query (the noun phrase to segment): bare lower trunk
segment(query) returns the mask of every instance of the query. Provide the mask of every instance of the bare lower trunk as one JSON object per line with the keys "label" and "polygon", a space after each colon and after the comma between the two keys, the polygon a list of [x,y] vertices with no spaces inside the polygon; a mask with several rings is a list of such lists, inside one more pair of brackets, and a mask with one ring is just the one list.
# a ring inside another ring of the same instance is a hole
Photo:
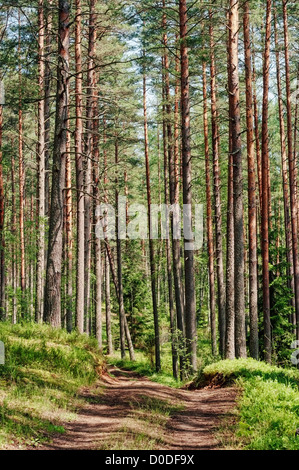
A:
{"label": "bare lower trunk", "polygon": [[[94,239],[95,261],[95,335],[100,349],[101,351],[103,346],[102,333],[102,263],[101,242],[94,229]],[[99,126],[98,95],[95,91],[93,110],[93,194],[94,198],[93,205],[93,210],[94,228],[99,221],[97,214],[97,205],[100,204],[99,189]]]}
{"label": "bare lower trunk", "polygon": [[267,0],[266,33],[263,72],[263,105],[262,128],[262,228],[261,226],[262,234],[263,284],[263,304],[264,326],[264,359],[270,363],[272,350],[271,341],[270,299],[269,286],[269,200],[268,202],[269,195],[268,186],[269,182],[268,175],[269,158],[268,127],[268,105],[269,83],[270,49],[271,25],[271,10],[272,2],[271,0]]}
{"label": "bare lower trunk", "polygon": [[216,319],[215,281],[214,264],[214,254],[213,231],[212,208],[210,181],[209,145],[208,122],[207,92],[206,68],[206,64],[203,62],[203,105],[204,131],[205,153],[205,163],[206,185],[207,222],[207,233],[208,255],[209,285],[209,294],[210,316],[211,333],[212,341],[212,354],[217,355],[217,342]]}
{"label": "bare lower trunk", "polygon": [[[187,27],[188,21],[186,0],[180,0],[179,5],[180,36],[181,42],[180,56],[181,60],[181,91],[182,143],[183,198],[183,202],[189,209],[189,219],[191,224],[192,190],[191,150],[190,119],[189,77],[189,66],[187,40],[187,36],[188,32]],[[185,269],[185,310],[186,332],[187,352],[190,365],[190,371],[194,373],[197,369],[197,340],[196,317],[195,283],[194,266],[194,251],[191,246],[194,241],[185,236],[184,239],[185,243],[184,247]]]}
{"label": "bare lower trunk", "polygon": [[[168,190],[169,190],[171,204],[174,199],[174,183],[175,185],[174,172],[173,139],[172,133],[171,112],[170,95],[169,72],[169,61],[167,51],[167,38],[166,27],[167,25],[165,9],[165,0],[163,0],[163,10],[164,8],[162,27],[163,25],[163,36],[164,54],[162,62],[164,69],[162,74],[163,98],[163,102],[166,101],[166,105],[163,104],[163,137],[164,159],[164,179],[165,183],[164,198],[165,204],[169,205],[169,199]],[[174,307],[173,285],[172,278],[171,251],[169,237],[165,240],[166,246],[167,275],[168,281],[169,302],[170,324],[172,347],[172,358],[173,374],[174,378],[178,379],[178,357],[176,349],[176,325]]]}
{"label": "bare lower trunk", "polygon": [[245,314],[244,281],[244,238],[243,215],[242,186],[243,182],[242,177],[242,160],[241,137],[239,96],[240,98],[239,82],[238,59],[238,41],[239,19],[239,2],[236,0],[231,0],[230,4],[229,23],[231,38],[230,55],[229,59],[230,63],[230,100],[232,143],[233,167],[234,165],[233,175],[234,183],[233,187],[234,191],[234,273],[235,279],[234,283],[235,297],[235,345],[237,357],[246,357]]}
{"label": "bare lower trunk", "polygon": [[38,230],[37,251],[36,274],[36,288],[35,311],[35,321],[40,322],[43,317],[43,305],[45,257],[45,169],[45,112],[44,89],[45,72],[44,59],[44,42],[45,36],[44,13],[43,9],[44,7],[43,0],[39,0],[38,16],[39,20],[39,91],[40,97],[38,104],[38,170],[37,174],[38,180]]}
{"label": "bare lower trunk", "polygon": [[4,228],[5,205],[4,200],[5,196],[4,191],[3,170],[2,161],[2,144],[3,122],[3,107],[4,106],[0,105],[0,320],[4,320],[6,316],[5,311],[4,304],[5,282],[5,268],[4,251],[5,247]]}
{"label": "bare lower trunk", "polygon": [[297,171],[293,153],[292,124],[292,113],[291,90],[290,86],[289,53],[288,25],[287,14],[287,1],[283,0],[284,39],[285,61],[286,100],[287,104],[286,108],[287,112],[287,131],[288,151],[289,173],[290,195],[291,220],[292,234],[293,262],[294,276],[295,298],[296,325],[297,327],[296,332],[297,340],[299,340],[299,281],[298,236],[298,212],[297,189]]}
{"label": "bare lower trunk", "polygon": [[214,35],[212,21],[212,15],[210,11],[210,56],[211,62],[210,62],[211,109],[212,131],[213,166],[214,191],[215,229],[216,233],[215,237],[216,245],[216,265],[217,275],[218,297],[218,316],[219,338],[219,351],[222,356],[224,353],[225,329],[225,301],[226,303],[225,294],[223,258],[222,227],[222,208],[220,186],[219,142],[218,116],[216,86],[216,70],[214,52]]}
{"label": "bare lower trunk", "polygon": [[67,130],[69,99],[68,92],[69,66],[69,3],[63,0],[59,0],[59,26],[58,35],[59,39],[58,52],[57,83],[57,100],[55,130],[55,136],[53,160],[51,204],[49,234],[48,257],[47,261],[44,315],[44,320],[57,328],[61,326],[61,278],[62,256],[63,214],[63,190],[65,182],[65,163],[67,147]]}
{"label": "bare lower trunk", "polygon": [[[225,359],[235,359],[235,310],[234,287],[234,213],[233,208],[234,204],[233,177],[233,165],[232,142],[232,123],[230,118],[229,120],[229,135],[228,142],[229,147],[228,164],[228,178],[227,201],[227,245],[226,268],[226,325],[225,348]],[[231,38],[231,30],[228,26],[227,64],[228,78],[228,91],[231,91],[231,78],[230,65],[231,47],[232,43]],[[232,113],[231,98],[229,94],[229,118]],[[229,27],[229,17],[230,11],[228,10],[227,15],[228,25]]]}
{"label": "bare lower trunk", "polygon": [[84,277],[85,273],[84,268],[84,179],[83,156],[83,145],[82,141],[83,129],[82,90],[82,64],[81,41],[81,0],[76,0],[76,13],[75,36],[75,50],[76,72],[75,94],[76,110],[75,147],[76,172],[77,208],[77,258],[76,281],[76,326],[79,332],[83,334],[84,328]]}
{"label": "bare lower trunk", "polygon": [[148,218],[149,243],[150,261],[151,283],[152,296],[153,310],[154,321],[155,343],[155,360],[156,372],[160,371],[161,367],[160,350],[160,344],[159,321],[157,300],[156,285],[155,258],[154,248],[153,241],[151,238],[151,220],[150,216],[151,200],[150,177],[149,158],[148,139],[147,116],[146,89],[146,77],[144,73],[143,78],[143,101],[144,123],[144,131],[145,153],[146,178],[147,192]]}
{"label": "bare lower trunk", "polygon": [[[24,174],[23,147],[23,122],[22,99],[22,79],[21,64],[19,63],[19,111],[18,115],[19,147],[19,197],[20,201],[19,218],[20,242],[21,260],[20,269],[20,273],[21,301],[21,314],[23,318],[25,315],[25,292],[26,288],[25,271],[25,248],[24,225]],[[21,48],[20,27],[20,23],[21,21],[19,12],[19,61],[20,61]]]}
{"label": "bare lower trunk", "polygon": [[[286,146],[286,141],[284,117],[283,107],[282,92],[280,69],[279,45],[278,40],[276,17],[275,14],[275,36],[276,58],[277,88],[279,112],[280,134],[281,149],[282,171],[283,194],[284,208],[285,239],[286,243],[286,251],[288,266],[287,272],[288,276],[288,285],[293,295],[291,300],[291,304],[295,310],[295,300],[294,296],[295,292],[294,281],[293,258],[292,247],[292,237],[290,213],[289,200],[288,173],[287,160],[288,160]],[[290,322],[296,325],[292,314],[290,317]]]}
{"label": "bare lower trunk", "polygon": [[244,5],[243,27],[244,31],[245,64],[246,84],[246,112],[247,134],[247,149],[248,171],[248,215],[249,237],[249,303],[250,325],[250,356],[257,360],[259,355],[258,330],[258,297],[257,274],[257,242],[256,231],[257,227],[256,206],[256,188],[255,165],[254,140],[253,98],[252,87],[252,73],[251,54],[249,16],[250,15],[248,1],[247,0]]}

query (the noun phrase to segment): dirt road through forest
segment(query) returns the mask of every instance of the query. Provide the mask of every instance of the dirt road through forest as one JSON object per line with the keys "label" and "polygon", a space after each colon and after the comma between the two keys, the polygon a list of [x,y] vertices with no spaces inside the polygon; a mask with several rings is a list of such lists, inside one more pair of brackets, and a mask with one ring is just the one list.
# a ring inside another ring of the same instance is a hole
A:
{"label": "dirt road through forest", "polygon": [[44,450],[95,450],[99,449],[114,450],[214,450],[222,448],[214,436],[214,430],[219,424],[221,419],[231,411],[235,405],[236,390],[232,388],[227,388],[192,390],[175,389],[153,382],[146,378],[138,376],[134,373],[120,370],[114,367],[110,367],[109,371],[96,386],[82,390],[82,394],[87,404],[78,414],[76,421],[64,424],[66,432],[54,437],[51,443],[43,446]]}

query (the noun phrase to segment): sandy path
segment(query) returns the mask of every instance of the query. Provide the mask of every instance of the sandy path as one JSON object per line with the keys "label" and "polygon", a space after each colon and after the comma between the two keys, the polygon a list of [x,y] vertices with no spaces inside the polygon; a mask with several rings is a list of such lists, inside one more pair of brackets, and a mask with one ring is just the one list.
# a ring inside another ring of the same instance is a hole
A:
{"label": "sandy path", "polygon": [[[164,400],[169,403],[183,405],[183,410],[177,412],[169,418],[163,429],[162,439],[153,447],[157,450],[206,450],[219,449],[220,447],[213,433],[215,426],[219,425],[220,419],[230,412],[235,405],[236,391],[232,388],[192,390],[177,390],[151,381],[146,378],[140,377],[133,373],[124,371],[111,367],[108,374],[93,388],[83,390],[82,394],[88,404],[79,413],[76,421],[64,424],[66,434],[55,436],[50,444],[42,446],[42,450],[90,450],[103,449],[108,441],[113,442],[120,431],[129,428],[131,433],[138,433],[138,420],[132,418],[131,413],[132,404],[142,398],[146,397],[150,400]],[[150,426],[148,426],[148,439],[156,437],[151,435]]]}

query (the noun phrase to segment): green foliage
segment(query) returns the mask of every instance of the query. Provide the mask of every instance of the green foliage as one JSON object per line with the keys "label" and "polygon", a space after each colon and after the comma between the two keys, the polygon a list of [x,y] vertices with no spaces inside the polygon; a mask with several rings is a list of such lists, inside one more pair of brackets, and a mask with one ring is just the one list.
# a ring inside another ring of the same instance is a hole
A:
{"label": "green foliage", "polygon": [[237,442],[243,449],[260,450],[299,450],[299,440],[295,433],[299,425],[299,372],[295,369],[286,369],[249,359],[239,359],[221,361],[208,366],[202,371],[207,382],[219,383],[220,379],[224,383],[237,384],[241,391],[238,401],[237,415],[238,419],[233,431],[237,438]]}
{"label": "green foliage", "polygon": [[27,443],[34,438],[39,442],[44,441],[49,433],[64,431],[60,423],[64,420],[71,419],[72,413],[80,404],[77,394],[80,386],[93,383],[97,376],[96,369],[101,366],[103,360],[100,355],[95,340],[75,332],[68,334],[62,330],[55,329],[45,325],[36,325],[27,323],[15,325],[0,323],[0,340],[5,344],[5,365],[0,365],[0,400],[1,408],[0,421],[1,425],[0,438],[0,444],[5,446],[8,442]]}

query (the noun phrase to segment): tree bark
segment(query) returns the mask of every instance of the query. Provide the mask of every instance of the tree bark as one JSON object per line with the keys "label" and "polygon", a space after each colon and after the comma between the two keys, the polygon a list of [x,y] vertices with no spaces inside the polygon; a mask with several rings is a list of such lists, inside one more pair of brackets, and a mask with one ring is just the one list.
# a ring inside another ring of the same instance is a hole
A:
{"label": "tree bark", "polygon": [[250,31],[249,17],[250,19],[249,4],[247,0],[244,5],[243,27],[244,31],[245,76],[246,78],[246,113],[247,135],[247,150],[248,172],[248,215],[249,237],[249,304],[250,326],[250,354],[254,359],[258,360],[259,354],[258,329],[258,295],[257,272],[257,239],[256,235],[257,231],[256,200],[256,187],[255,164],[254,139],[253,99],[252,86],[252,73]]}
{"label": "tree bark", "polygon": [[[108,255],[105,249],[105,302],[106,324],[107,346],[107,351],[108,355],[113,353],[113,341],[111,325],[111,313],[110,290],[110,268]],[[108,192],[107,190],[108,182],[107,152],[106,147],[107,140],[106,131],[106,121],[104,117],[103,122],[103,139],[104,147],[103,151],[104,157],[104,200],[107,205],[108,201]]]}
{"label": "tree bark", "polygon": [[44,55],[45,35],[44,12],[44,0],[39,0],[38,9],[38,41],[39,45],[38,58],[38,79],[39,91],[38,114],[38,195],[38,229],[36,275],[36,287],[35,310],[35,320],[38,324],[43,318],[43,309],[44,281],[45,259],[45,169],[45,102],[44,97],[45,75]]}
{"label": "tree bark", "polygon": [[69,44],[70,36],[69,25],[70,19],[69,15],[70,11],[70,7],[68,2],[64,0],[59,0],[58,54],[57,81],[55,135],[53,161],[51,204],[49,235],[48,254],[46,274],[45,302],[44,311],[44,320],[57,328],[61,326],[61,276],[62,254],[63,214],[63,190],[65,182],[65,163],[67,147],[67,130],[69,99],[68,92],[69,66]]}
{"label": "tree bark", "polygon": [[[171,117],[170,89],[169,76],[169,60],[167,50],[167,45],[168,41],[166,29],[167,25],[167,20],[165,10],[165,0],[163,0],[163,21],[162,19],[164,53],[162,61],[162,86],[163,90],[162,94],[163,102],[163,138],[164,160],[164,180],[165,184],[164,189],[164,202],[167,207],[169,203],[168,189],[169,187],[170,203],[173,204],[174,198],[174,187],[175,183],[174,168],[173,141]],[[169,237],[165,239],[166,247],[167,275],[168,281],[169,303],[170,323],[172,350],[172,361],[173,375],[176,380],[178,377],[178,355],[176,349],[176,325],[174,307],[173,285],[172,278],[171,247]]]}
{"label": "tree bark", "polygon": [[271,25],[271,12],[272,0],[267,0],[266,27],[265,45],[263,71],[263,102],[262,125],[262,228],[262,249],[263,271],[263,304],[264,326],[264,359],[270,363],[272,351],[271,340],[270,298],[269,287],[269,203],[268,199],[269,195],[268,188],[269,183],[268,176],[269,159],[268,124],[268,105],[269,83],[270,49]]}
{"label": "tree bark", "polygon": [[[101,241],[95,233],[94,239],[95,261],[95,334],[100,350],[103,348],[102,329],[102,264]],[[93,120],[93,187],[94,205],[93,210],[94,226],[95,228],[99,220],[96,214],[97,214],[97,205],[100,204],[99,185],[100,180],[99,171],[99,121],[98,98],[98,92],[94,90]],[[95,81],[95,89],[96,87],[96,79]]]}
{"label": "tree bark", "polygon": [[206,198],[207,210],[206,214],[207,218],[207,233],[208,255],[209,285],[209,294],[210,316],[212,347],[212,354],[217,355],[217,342],[216,319],[215,281],[214,264],[214,253],[213,230],[212,207],[210,180],[209,144],[208,121],[207,89],[206,68],[206,63],[203,63],[203,116],[205,155],[205,165],[206,187]]}
{"label": "tree bark", "polygon": [[218,297],[218,316],[219,338],[219,351],[222,357],[224,353],[225,329],[225,318],[226,304],[224,279],[223,256],[222,231],[222,208],[220,186],[221,185],[220,178],[219,153],[219,140],[218,117],[217,103],[216,84],[216,70],[214,52],[214,34],[212,20],[212,11],[209,12],[210,22],[209,28],[210,36],[210,77],[211,99],[212,140],[213,160],[214,195],[216,243],[216,265],[217,275]]}
{"label": "tree bark", "polygon": [[299,339],[299,281],[298,236],[298,210],[297,191],[296,164],[293,153],[292,124],[292,106],[291,97],[290,78],[289,55],[288,23],[287,12],[287,1],[283,0],[283,12],[284,34],[285,67],[286,95],[287,134],[288,148],[289,177],[290,191],[291,224],[292,230],[293,265],[294,273],[295,301],[296,327],[296,335],[298,341]]}
{"label": "tree bark", "polygon": [[[191,157],[190,113],[189,80],[189,65],[187,40],[188,36],[187,24],[188,24],[186,0],[180,0],[179,5],[180,36],[181,44],[180,52],[181,64],[181,118],[182,140],[183,201],[187,208],[188,206],[190,225],[191,223],[192,201],[192,180]],[[190,363],[190,371],[194,373],[197,369],[197,340],[196,317],[195,283],[194,266],[194,251],[188,247],[193,241],[184,236],[185,280],[185,310],[186,332],[186,339],[188,359]]]}
{"label": "tree bark", "polygon": [[147,116],[146,86],[146,76],[144,71],[143,76],[143,102],[144,124],[144,143],[146,176],[148,215],[149,248],[150,256],[151,287],[152,293],[153,312],[154,320],[155,346],[155,363],[156,371],[159,372],[161,368],[160,347],[159,317],[157,301],[156,282],[155,256],[153,241],[151,238],[151,218],[150,216],[151,202],[150,173],[149,160],[148,135]]}
{"label": "tree bark", "polygon": [[227,63],[228,77],[228,88],[229,94],[228,98],[229,104],[229,134],[228,177],[227,202],[227,245],[226,268],[226,325],[225,348],[225,359],[235,359],[235,310],[234,287],[234,206],[233,169],[232,136],[232,124],[231,120],[232,110],[232,102],[230,94],[231,86],[230,60],[231,54],[231,47],[232,43],[231,38],[231,30],[229,22],[229,16],[230,12],[228,8],[227,16],[228,28]]}
{"label": "tree bark", "polygon": [[[281,150],[282,170],[283,197],[284,205],[284,217],[285,233],[286,251],[288,266],[287,272],[288,276],[288,286],[293,295],[291,300],[291,304],[293,307],[295,313],[295,301],[294,297],[295,293],[293,264],[292,241],[291,221],[290,216],[289,198],[288,177],[288,160],[286,146],[286,141],[284,117],[283,107],[280,62],[279,45],[278,41],[277,24],[276,11],[274,17],[275,44],[276,52],[276,65],[277,89],[279,113],[280,135]],[[290,319],[290,323],[296,324],[295,320],[291,314]]]}
{"label": "tree bark", "polygon": [[233,176],[234,182],[233,186],[234,194],[234,274],[235,278],[234,282],[235,298],[235,348],[237,357],[246,357],[245,314],[244,275],[244,237],[243,214],[243,206],[242,193],[243,189],[242,168],[241,131],[240,124],[239,80],[238,57],[238,41],[239,19],[239,4],[238,0],[230,0],[230,6],[229,19],[231,39],[230,54],[230,97],[231,103],[230,107],[231,113],[232,151],[233,161]]}
{"label": "tree bark", "polygon": [[95,80],[95,70],[94,63],[96,36],[96,17],[95,10],[96,0],[91,0],[89,4],[89,31],[88,35],[87,86],[86,109],[86,132],[85,155],[85,184],[84,207],[84,266],[85,271],[84,278],[85,326],[86,333],[90,333],[90,299],[91,293],[90,289],[91,283],[90,277],[91,265],[91,219],[92,201],[91,197],[92,191],[92,166],[93,144],[92,132],[93,130],[93,110],[94,102]]}
{"label": "tree bark", "polygon": [[20,263],[20,276],[21,298],[21,315],[23,319],[25,315],[25,292],[26,288],[25,269],[25,248],[24,225],[24,172],[23,149],[23,121],[22,98],[22,84],[21,59],[21,38],[20,34],[21,18],[19,12],[19,43],[18,47],[19,53],[19,102],[18,123],[19,145],[19,198],[20,202],[19,217],[20,243],[21,258]]}
{"label": "tree bark", "polygon": [[3,107],[4,106],[0,105],[0,320],[4,320],[6,318],[4,301],[5,285],[5,253],[4,251],[5,247],[4,228],[5,212],[5,195],[4,190],[3,169],[2,160],[3,154],[2,150],[3,130]]}
{"label": "tree bark", "polygon": [[84,287],[85,283],[84,279],[85,275],[84,262],[84,178],[83,155],[83,144],[82,140],[83,130],[82,88],[82,62],[81,39],[81,25],[82,19],[81,0],[76,0],[76,12],[75,35],[75,53],[76,71],[75,94],[76,107],[75,150],[76,172],[77,207],[77,259],[76,282],[76,326],[79,332],[83,334],[84,328]]}

